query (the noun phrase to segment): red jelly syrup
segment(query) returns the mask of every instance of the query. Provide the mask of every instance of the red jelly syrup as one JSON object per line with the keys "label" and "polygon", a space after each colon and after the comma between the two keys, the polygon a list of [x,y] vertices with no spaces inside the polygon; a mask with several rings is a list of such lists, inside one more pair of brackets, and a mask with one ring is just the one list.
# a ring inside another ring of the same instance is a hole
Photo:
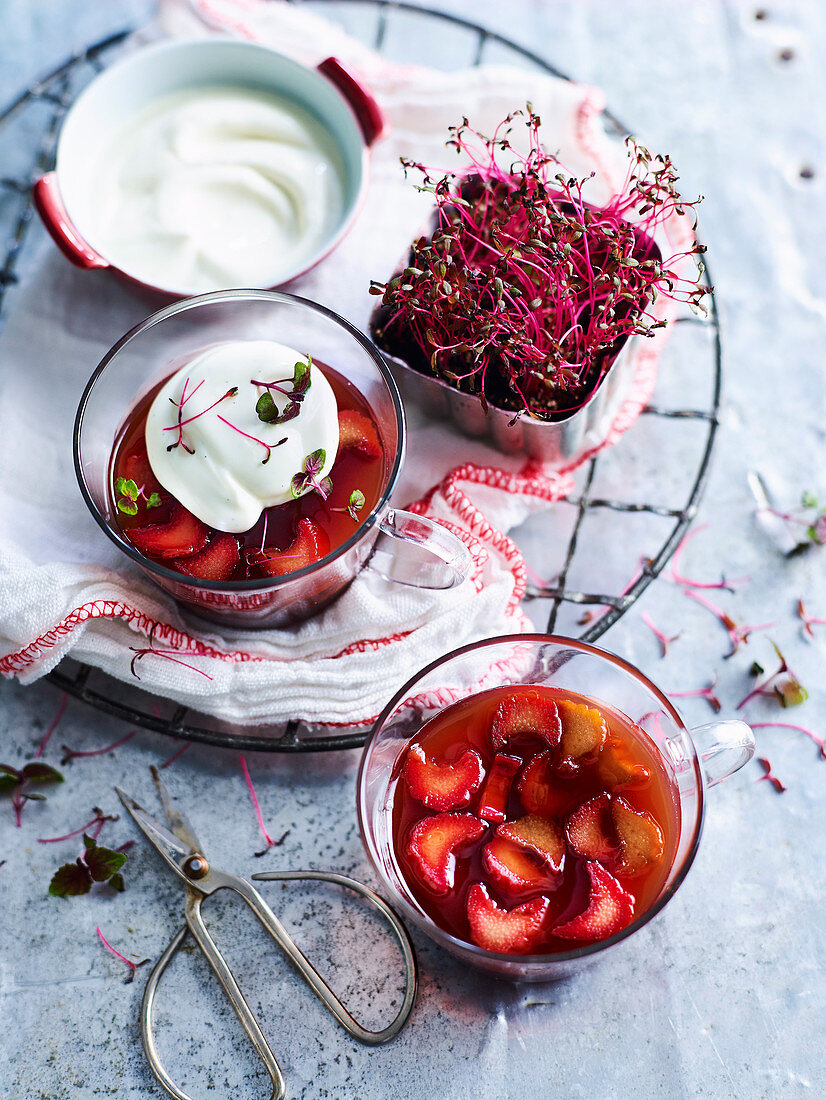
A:
{"label": "red jelly syrup", "polygon": [[544,686],[495,688],[452,705],[429,720],[401,757],[395,769],[392,802],[392,835],[396,860],[413,895],[436,924],[454,937],[503,954],[550,954],[566,952],[610,937],[644,913],[660,896],[675,856],[681,826],[677,790],[652,740],[624,714],[582,695]]}
{"label": "red jelly syrup", "polygon": [[[110,485],[111,509],[119,528],[145,557],[186,575],[221,581],[240,581],[294,572],[325,556],[348,540],[377,504],[387,478],[389,464],[373,412],[357,389],[332,368],[313,360],[313,370],[322,370],[336,395],[341,431],[339,450],[331,474],[333,489],[326,501],[314,490],[286,503],[266,509],[252,529],[229,537],[188,518],[192,515],[155,480],[146,453],[145,428],[147,415],[156,394],[168,379],[163,379],[135,405],[112,452]],[[134,481],[143,494],[137,500],[137,513],[130,516],[117,507],[116,483],[120,477]],[[347,510],[353,489],[365,495],[356,520]],[[138,535],[150,528],[149,543],[165,551],[155,554]],[[159,494],[161,503],[151,508],[146,504],[153,491]],[[173,522],[185,530],[182,542],[171,528]],[[165,543],[186,553],[168,553]],[[137,528],[134,540],[130,533]]]}

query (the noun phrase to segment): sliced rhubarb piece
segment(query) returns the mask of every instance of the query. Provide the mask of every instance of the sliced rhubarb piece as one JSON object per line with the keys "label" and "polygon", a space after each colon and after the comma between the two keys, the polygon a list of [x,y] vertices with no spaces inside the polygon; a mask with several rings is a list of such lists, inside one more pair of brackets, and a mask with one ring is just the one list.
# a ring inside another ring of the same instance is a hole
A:
{"label": "sliced rhubarb piece", "polygon": [[131,528],[127,533],[130,540],[140,552],[149,556],[165,559],[186,557],[197,553],[206,546],[209,535],[209,528],[180,504],[176,501],[171,517],[167,523]]}
{"label": "sliced rhubarb piece", "polygon": [[586,866],[589,877],[589,898],[587,908],[572,919],[553,928],[553,934],[561,938],[593,942],[612,936],[626,926],[633,918],[635,898],[624,890],[619,882],[597,862],[588,862]]}
{"label": "sliced rhubarb piece", "polygon": [[581,804],[569,817],[566,829],[569,844],[574,852],[589,860],[605,860],[615,855],[617,847],[613,840],[611,824],[607,812],[611,802],[610,795],[604,792]]}
{"label": "sliced rhubarb piece", "polygon": [[295,572],[323,558],[330,551],[330,541],[326,532],[310,518],[302,518],[297,524],[297,532],[292,542],[283,550],[273,547],[264,547],[251,562],[262,572],[268,576],[280,576]]}
{"label": "sliced rhubarb piece", "polygon": [[150,496],[152,492],[162,492],[162,487],[155,476],[150,464],[145,448],[126,455],[123,465],[123,476],[134,481],[139,490],[143,490],[146,497]]}
{"label": "sliced rhubarb piece", "polygon": [[467,912],[472,941],[484,949],[499,953],[525,953],[537,944],[551,901],[545,897],[539,897],[523,903],[509,911],[501,908],[491,899],[485,886],[475,882],[470,888],[467,899]]}
{"label": "sliced rhubarb piece", "polygon": [[481,860],[492,884],[503,893],[533,893],[557,887],[558,877],[537,855],[502,835],[496,834],[484,847]]}
{"label": "sliced rhubarb piece", "polygon": [[664,850],[663,833],[650,812],[634,810],[622,796],[616,796],[612,802],[611,813],[619,847],[616,868],[620,874],[636,874],[650,863],[660,861]]}
{"label": "sliced rhubarb piece", "polygon": [[605,742],[608,733],[605,721],[601,713],[596,709],[567,700],[560,700],[558,705],[562,727],[560,758],[557,765],[559,770],[567,774],[575,773],[586,760],[595,757]]}
{"label": "sliced rhubarb piece", "polygon": [[380,441],[375,426],[370,418],[354,410],[344,410],[339,413],[339,450],[352,449],[362,456],[369,458],[381,458],[382,451]]}
{"label": "sliced rhubarb piece", "polygon": [[559,743],[562,730],[557,705],[553,700],[533,689],[516,689],[499,704],[494,714],[490,731],[490,744],[496,751],[512,740],[542,740],[552,749]]}
{"label": "sliced rhubarb piece", "polygon": [[562,871],[565,851],[565,837],[563,831],[556,823],[536,814],[529,814],[519,819],[499,825],[496,831],[498,835],[509,840],[535,855],[548,869],[557,874]]}
{"label": "sliced rhubarb piece", "polygon": [[422,819],[411,829],[407,843],[407,853],[411,860],[413,868],[424,885],[437,894],[446,894],[453,888],[455,875],[456,853],[481,838],[485,831],[485,824],[469,814],[442,813]]}
{"label": "sliced rhubarb piece", "polygon": [[650,780],[650,772],[644,765],[634,762],[625,747],[614,738],[609,738],[600,754],[598,768],[601,781],[610,789],[627,786],[640,786]]}
{"label": "sliced rhubarb piece", "polygon": [[171,567],[186,575],[204,580],[225,581],[231,577],[239,563],[240,557],[237,539],[233,535],[226,533],[216,533],[204,549],[193,555],[185,558],[175,559],[171,562]]}
{"label": "sliced rhubarb piece", "polygon": [[570,797],[559,784],[558,777],[554,777],[551,771],[553,753],[548,749],[534,756],[524,768],[517,784],[517,790],[523,808],[530,813],[537,813],[547,817],[561,812],[570,801]]}
{"label": "sliced rhubarb piece", "polygon": [[504,821],[507,815],[507,806],[513,781],[521,763],[520,759],[503,753],[497,753],[483,787],[478,810],[479,817],[491,822]]}
{"label": "sliced rhubarb piece", "polygon": [[439,762],[428,756],[419,744],[414,744],[409,747],[404,767],[404,778],[412,796],[433,810],[446,811],[467,805],[480,786],[485,774],[482,759],[478,752],[471,748],[466,749],[454,764]]}

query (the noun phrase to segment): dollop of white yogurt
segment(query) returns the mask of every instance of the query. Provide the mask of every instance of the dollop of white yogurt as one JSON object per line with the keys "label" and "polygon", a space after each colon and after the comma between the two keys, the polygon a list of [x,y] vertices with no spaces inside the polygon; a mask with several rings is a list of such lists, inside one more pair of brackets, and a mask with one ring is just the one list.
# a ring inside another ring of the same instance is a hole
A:
{"label": "dollop of white yogurt", "polygon": [[339,440],[337,401],[329,382],[317,364],[310,365],[310,384],[300,404],[300,414],[280,425],[261,421],[255,407],[262,394],[269,391],[281,415],[290,400],[287,395],[252,383],[279,383],[290,393],[296,362],[310,363],[308,356],[271,340],[231,341],[206,350],[177,371],[161,386],[148,411],[145,434],[148,458],[158,482],[206,525],[221,531],[239,533],[252,529],[264,509],[293,500],[292,477],[302,472],[307,456],[320,449],[325,452],[324,462],[316,477],[319,482],[329,473],[335,461]]}
{"label": "dollop of white yogurt", "polygon": [[343,206],[342,174],[332,138],[321,124],[298,105],[274,95],[243,88],[207,86],[163,96],[128,119],[94,151],[96,185],[83,216],[84,231],[90,243],[130,275],[149,284],[188,294],[233,287],[270,287],[317,253],[341,218]]}

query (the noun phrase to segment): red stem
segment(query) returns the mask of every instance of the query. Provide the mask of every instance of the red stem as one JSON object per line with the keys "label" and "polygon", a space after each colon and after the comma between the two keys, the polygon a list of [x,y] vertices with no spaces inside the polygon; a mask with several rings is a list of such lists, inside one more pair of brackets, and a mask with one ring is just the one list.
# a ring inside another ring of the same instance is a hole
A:
{"label": "red stem", "polygon": [[114,821],[118,820],[117,815],[109,816],[98,813],[91,820],[81,827],[61,836],[49,838],[37,838],[38,843],[45,844],[61,842],[75,837],[82,834],[86,833],[91,829],[96,830],[91,834],[95,841],[100,834],[106,821]]}
{"label": "red stem", "polygon": [[57,712],[40,743],[35,755],[35,759],[39,759],[42,755],[64,714],[68,700],[67,694],[63,692]]}
{"label": "red stem", "polygon": [[75,750],[65,744],[61,746],[64,753],[61,763],[64,764],[76,758],[82,758],[93,757],[105,754],[115,749],[128,741],[137,734],[138,730],[132,730],[122,737],[109,745],[95,750]]}
{"label": "red stem", "polygon": [[243,754],[239,754],[240,763],[246,784],[248,788],[256,816],[259,828],[265,840],[268,849],[276,843],[270,836],[266,828],[263,817],[257,797],[250,775],[245,758]]}

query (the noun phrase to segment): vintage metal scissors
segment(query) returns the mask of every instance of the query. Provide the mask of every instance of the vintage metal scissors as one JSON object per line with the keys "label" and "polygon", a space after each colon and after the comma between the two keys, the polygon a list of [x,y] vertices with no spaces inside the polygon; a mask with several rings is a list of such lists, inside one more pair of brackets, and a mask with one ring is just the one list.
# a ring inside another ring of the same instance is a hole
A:
{"label": "vintage metal scissors", "polygon": [[230,889],[243,899],[320,1000],[351,1037],[366,1045],[383,1044],[396,1036],[409,1018],[417,992],[417,969],[413,946],[405,927],[389,906],[366,886],[350,878],[330,872],[302,871],[272,871],[252,875],[253,880],[312,880],[329,882],[357,892],[384,917],[401,949],[405,968],[405,991],[401,1006],[393,1021],[380,1031],[369,1031],[357,1022],[294,942],[250,880],[211,867],[185,814],[153,768],[152,773],[169,827],[162,825],[121,789],[115,789],[123,805],[172,870],[184,881],[186,891],[185,926],[179,930],[158,960],[146,984],[141,1010],[141,1033],[147,1060],[158,1081],[175,1100],[192,1100],[171,1079],[160,1060],[154,1039],[153,1005],[160,978],[190,932],[219,981],[266,1068],[273,1085],[272,1100],[282,1100],[286,1095],[285,1081],[276,1058],[234,976],[205,925],[201,912],[202,900],[219,890]]}

